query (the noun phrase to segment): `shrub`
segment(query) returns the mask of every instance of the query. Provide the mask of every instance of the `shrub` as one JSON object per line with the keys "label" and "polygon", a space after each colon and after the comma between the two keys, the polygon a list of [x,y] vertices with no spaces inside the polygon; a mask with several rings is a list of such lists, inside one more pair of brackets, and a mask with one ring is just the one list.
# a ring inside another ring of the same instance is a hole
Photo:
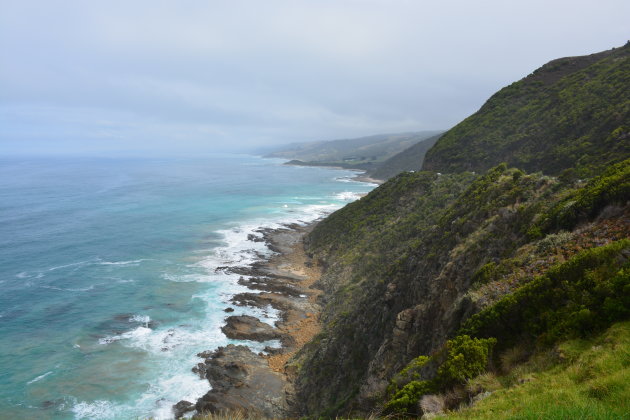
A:
{"label": "shrub", "polygon": [[[443,351],[432,357],[420,356],[410,362],[407,367],[395,376],[389,388],[389,393],[393,394],[384,407],[386,412],[408,415],[418,415],[418,402],[423,395],[445,390],[456,385],[462,385],[486,370],[491,351],[496,342],[495,338],[481,339],[473,338],[463,335],[447,341]],[[443,360],[437,370],[437,374],[433,378],[425,380],[419,380],[419,371],[430,362],[437,362],[438,358]],[[404,379],[409,381],[400,388]]]}
{"label": "shrub", "polygon": [[551,209],[547,215],[541,222],[540,229],[547,232],[556,229],[570,230],[580,222],[594,217],[606,206],[610,204],[625,204],[630,196],[630,158],[617,164],[611,166],[601,175],[592,179],[586,186],[575,191]]}
{"label": "shrub", "polygon": [[417,408],[418,402],[422,396],[430,393],[434,391],[434,386],[433,381],[420,381],[414,380],[405,385],[402,389],[398,390],[386,404],[385,409],[386,411],[404,414],[417,414]]}
{"label": "shrub", "polygon": [[465,384],[467,380],[473,378],[486,370],[490,353],[496,342],[495,338],[482,339],[472,338],[467,335],[461,335],[452,340],[447,341],[446,346],[448,354],[446,361],[438,368],[437,379],[443,388],[457,384]]}
{"label": "shrub", "polygon": [[561,338],[584,335],[598,329],[603,329],[613,322],[630,316],[630,262],[623,255],[630,246],[630,239],[623,239],[601,247],[584,250],[566,262],[555,266],[548,270],[546,275],[538,277],[467,320],[459,332],[479,337],[488,336],[498,337],[503,348],[514,343],[517,338],[524,336],[537,337],[540,342],[550,344]]}

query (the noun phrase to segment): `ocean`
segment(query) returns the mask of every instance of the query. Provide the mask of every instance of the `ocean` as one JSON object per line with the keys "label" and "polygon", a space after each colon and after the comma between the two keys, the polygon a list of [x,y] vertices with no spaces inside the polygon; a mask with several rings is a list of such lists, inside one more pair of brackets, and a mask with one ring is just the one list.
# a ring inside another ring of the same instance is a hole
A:
{"label": "ocean", "polygon": [[[354,172],[333,169],[282,165],[282,160],[245,155],[221,154],[204,159],[0,158],[0,412],[3,418],[82,419],[172,418],[171,406],[183,398],[194,402],[210,389],[208,382],[195,375],[190,369],[202,360],[195,354],[231,343],[248,344],[257,352],[269,344],[228,340],[220,330],[231,295],[247,290],[236,282],[239,276],[216,268],[228,265],[246,265],[270,254],[264,243],[248,240],[248,235],[260,236],[257,229],[316,220],[370,191],[375,185],[353,181]],[[273,309],[261,310],[233,306],[236,311],[231,315],[252,314],[271,324],[277,316]]]}

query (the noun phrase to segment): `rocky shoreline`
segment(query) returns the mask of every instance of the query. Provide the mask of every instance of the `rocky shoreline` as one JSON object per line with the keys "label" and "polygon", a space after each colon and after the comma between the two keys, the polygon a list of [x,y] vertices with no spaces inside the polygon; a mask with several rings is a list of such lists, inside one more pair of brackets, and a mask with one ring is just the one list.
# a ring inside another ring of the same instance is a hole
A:
{"label": "rocky shoreline", "polygon": [[258,417],[275,418],[286,418],[295,417],[296,413],[292,412],[294,392],[292,382],[292,370],[286,368],[286,362],[319,331],[319,319],[320,307],[317,299],[321,291],[311,287],[319,279],[320,271],[304,252],[303,237],[314,227],[315,222],[306,226],[295,224],[276,229],[263,229],[259,231],[262,237],[251,235],[248,239],[254,241],[265,241],[270,250],[275,252],[269,259],[246,267],[223,267],[219,268],[241,275],[239,282],[253,291],[234,295],[231,299],[233,306],[247,306],[265,309],[271,307],[279,312],[280,317],[273,327],[250,315],[228,315],[235,310],[231,307],[226,308],[226,322],[222,329],[227,338],[263,342],[278,339],[280,347],[265,347],[265,353],[256,354],[246,346],[233,344],[197,354],[204,360],[191,369],[202,378],[208,380],[212,389],[196,402],[181,401],[173,406],[175,417],[179,418],[193,410],[199,414],[239,411]]}

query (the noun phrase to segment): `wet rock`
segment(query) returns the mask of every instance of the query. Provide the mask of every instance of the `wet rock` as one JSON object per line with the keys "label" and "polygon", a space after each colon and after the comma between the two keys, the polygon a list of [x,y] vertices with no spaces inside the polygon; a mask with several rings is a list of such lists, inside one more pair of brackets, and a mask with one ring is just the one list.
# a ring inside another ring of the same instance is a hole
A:
{"label": "wet rock", "polygon": [[231,316],[226,319],[226,325],[220,329],[229,338],[234,339],[260,341],[265,341],[282,338],[282,334],[276,329],[252,316],[244,315],[239,316]]}
{"label": "wet rock", "polygon": [[268,367],[266,360],[258,356],[245,346],[230,345],[221,347],[210,355],[205,361],[207,377],[213,389],[197,401],[195,408],[200,413],[215,413],[229,411],[244,411],[252,415],[271,418],[287,418],[288,412],[287,395],[291,394],[290,386],[285,380],[281,374],[274,372]]}
{"label": "wet rock", "polygon": [[195,410],[195,404],[192,403],[188,401],[182,400],[177,403],[178,404],[173,405],[173,411],[176,419],[178,419],[182,417],[187,412]]}
{"label": "wet rock", "polygon": [[206,365],[203,363],[199,363],[191,369],[193,373],[195,373],[200,376],[201,380],[202,379],[206,378]]}
{"label": "wet rock", "polygon": [[247,237],[248,240],[254,242],[263,242],[266,240],[262,237],[259,237],[253,234],[248,234]]}
{"label": "wet rock", "polygon": [[227,307],[229,308],[224,309],[224,312],[229,313],[234,312],[234,309],[231,307]]}

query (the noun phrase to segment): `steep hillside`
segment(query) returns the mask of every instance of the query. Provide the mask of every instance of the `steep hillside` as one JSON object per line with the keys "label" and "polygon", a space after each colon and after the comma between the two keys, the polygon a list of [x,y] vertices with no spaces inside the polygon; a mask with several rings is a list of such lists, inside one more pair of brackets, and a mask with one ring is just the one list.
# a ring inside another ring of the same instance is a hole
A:
{"label": "steep hillside", "polygon": [[430,148],[434,145],[441,135],[437,135],[421,141],[395,155],[381,163],[375,168],[368,171],[368,176],[375,179],[386,180],[404,171],[416,171],[421,169],[425,155]]}
{"label": "steep hillside", "polygon": [[[448,338],[460,334],[498,338],[497,350],[505,350],[516,341],[549,343],[587,325],[596,331],[613,320],[627,316],[630,302],[613,303],[612,298],[630,285],[627,273],[605,289],[587,282],[574,289],[556,291],[551,280],[535,277],[556,270],[559,280],[575,278],[576,268],[599,270],[603,276],[596,284],[606,281],[621,269],[629,269],[630,244],[621,240],[630,236],[630,210],[626,202],[630,194],[630,160],[587,184],[564,185],[555,179],[500,166],[481,177],[468,173],[440,176],[425,172],[403,174],[389,181],[363,199],[337,212],[321,223],[309,237],[308,249],[327,267],[320,283],[329,298],[322,319],[325,326],[321,334],[305,347],[294,363],[300,368],[297,383],[304,412],[316,415],[329,415],[357,410],[366,411],[382,406],[395,374],[418,356],[440,352]],[[565,199],[580,204],[569,212],[577,215],[570,231],[559,230],[546,222],[561,208],[566,208]],[[616,244],[603,256],[580,253],[612,243]],[[390,396],[394,401],[401,398],[404,382]],[[573,257],[582,259],[567,266],[560,264]],[[597,202],[599,211],[590,212],[592,202]],[[438,366],[428,367],[434,374]],[[609,189],[618,193],[609,196]]]}
{"label": "steep hillside", "polygon": [[384,134],[360,138],[292,144],[266,155],[266,157],[284,158],[299,161],[311,165],[335,165],[367,169],[372,167],[376,164],[384,161],[418,142],[435,135],[438,131],[423,131],[412,133]]}
{"label": "steep hillside", "polygon": [[[422,397],[430,394],[447,400],[447,410],[468,402],[476,394],[461,390],[488,369],[495,371],[505,357],[522,362],[564,340],[595,335],[630,315],[630,154],[624,130],[614,130],[615,144],[593,142],[595,133],[605,132],[618,113],[593,115],[589,122],[571,128],[571,140],[558,135],[559,122],[536,125],[536,135],[543,139],[557,139],[549,148],[537,143],[536,160],[523,160],[523,150],[512,137],[501,137],[519,111],[523,121],[528,112],[538,113],[528,99],[545,97],[559,85],[586,71],[599,83],[599,95],[572,85],[573,98],[560,104],[548,104],[547,115],[582,115],[584,102],[593,103],[616,103],[628,94],[620,91],[619,80],[628,76],[616,66],[628,66],[627,48],[569,61],[570,74],[540,73],[536,84],[529,83],[527,99],[516,108],[505,102],[510,111],[484,111],[500,105],[501,91],[478,112],[441,138],[430,152],[434,159],[425,165],[444,172],[405,172],[391,179],[360,200],[350,204],[323,220],[306,238],[307,251],[325,268],[318,285],[326,291],[321,333],[291,360],[301,412],[312,417],[374,412],[415,416],[423,414]],[[496,158],[523,164],[532,174],[505,164],[490,165]],[[575,160],[574,151],[592,150]],[[478,137],[481,133],[494,132],[496,137]],[[473,159],[480,153],[485,156],[482,164]],[[561,177],[548,176],[564,169]],[[449,157],[445,148],[456,154]],[[478,173],[460,170],[475,169]]]}
{"label": "steep hillside", "polygon": [[630,42],[623,47],[583,57],[570,57],[551,61],[520,81],[514,83],[496,93],[478,111],[444,134],[426,156],[423,168],[430,171],[449,172],[468,170],[482,172],[502,162],[529,171],[542,171],[546,174],[557,175],[567,169],[572,169],[580,176],[593,175],[601,165],[621,160],[630,150]]}

